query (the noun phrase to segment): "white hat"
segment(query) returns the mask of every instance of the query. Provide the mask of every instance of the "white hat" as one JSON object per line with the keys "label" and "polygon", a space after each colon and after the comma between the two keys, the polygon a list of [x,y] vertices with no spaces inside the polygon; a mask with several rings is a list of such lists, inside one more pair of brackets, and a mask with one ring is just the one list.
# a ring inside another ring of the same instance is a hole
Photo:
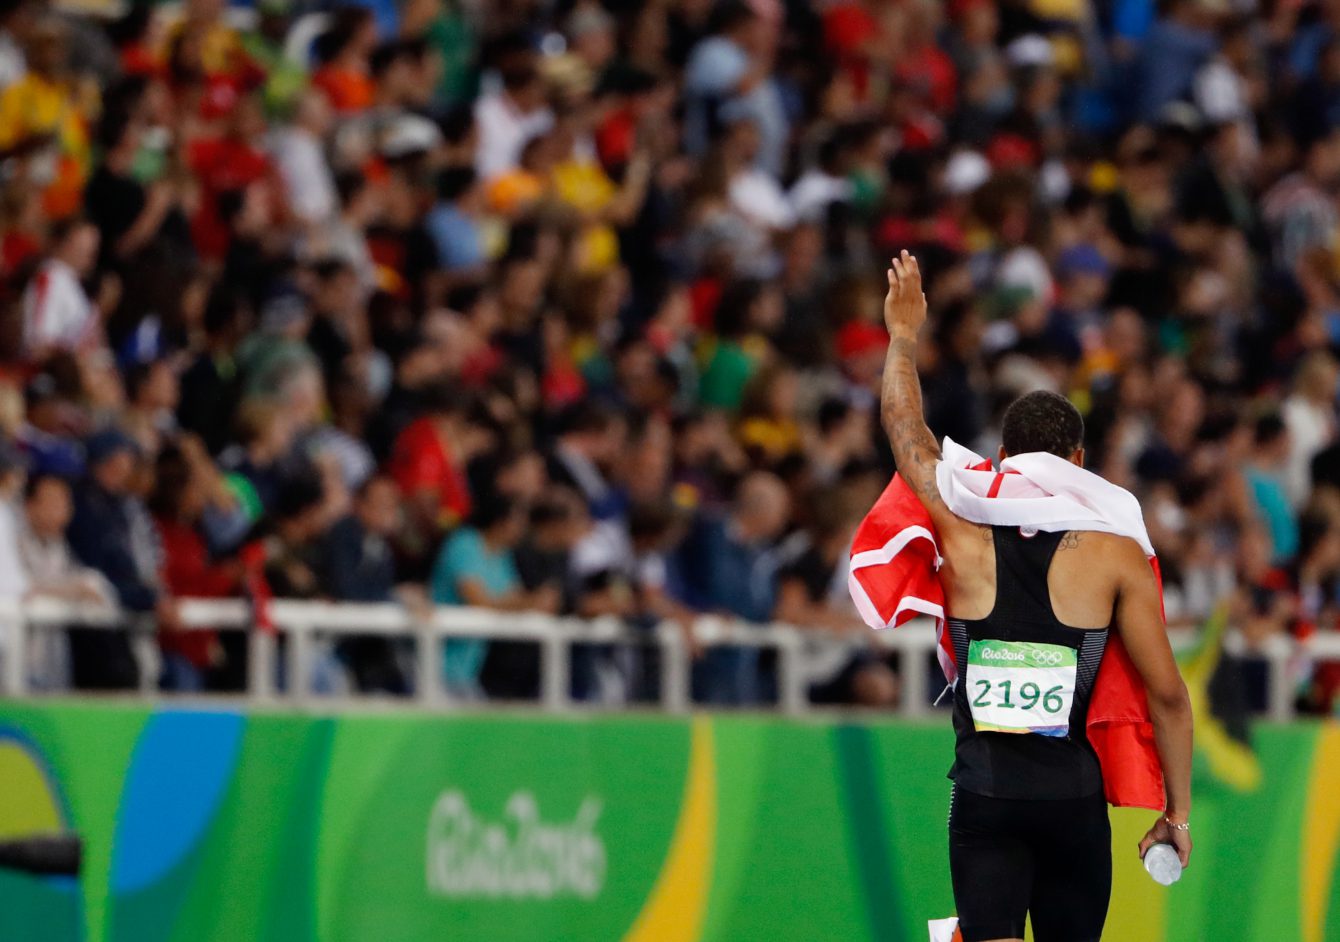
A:
{"label": "white hat", "polygon": [[945,165],[943,177],[943,188],[948,195],[959,196],[971,194],[991,178],[992,170],[990,163],[982,154],[971,150],[960,150],[953,153]]}
{"label": "white hat", "polygon": [[1019,246],[1008,252],[1001,260],[996,272],[996,281],[1000,287],[1026,289],[1034,299],[1046,300],[1051,297],[1053,289],[1053,280],[1046,262],[1038,251],[1030,246]]}
{"label": "white hat", "polygon": [[382,139],[380,149],[382,157],[393,160],[415,154],[431,151],[442,143],[441,131],[433,121],[418,115],[407,114],[398,117]]}
{"label": "white hat", "polygon": [[1055,52],[1050,42],[1043,36],[1036,34],[1027,34],[1012,41],[1006,46],[1005,55],[1009,64],[1014,68],[1035,67],[1051,67],[1055,61]]}

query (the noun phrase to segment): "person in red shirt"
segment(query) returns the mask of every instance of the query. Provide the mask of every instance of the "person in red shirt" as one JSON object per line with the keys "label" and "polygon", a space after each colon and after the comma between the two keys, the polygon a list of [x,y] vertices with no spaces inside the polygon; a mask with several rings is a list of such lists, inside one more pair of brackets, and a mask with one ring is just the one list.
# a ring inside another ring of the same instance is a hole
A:
{"label": "person in red shirt", "polygon": [[[173,596],[183,598],[223,598],[239,594],[240,568],[236,565],[214,561],[199,527],[208,499],[208,490],[198,461],[205,459],[202,448],[195,446],[196,459],[189,458],[188,450],[174,446],[162,452],[157,460],[155,486],[150,506],[162,549],[162,577],[165,590]],[[208,630],[162,630],[158,639],[163,658],[162,683],[165,689],[197,691],[216,686],[210,676],[222,670],[227,657],[216,632]]]}
{"label": "person in red shirt", "polygon": [[143,76],[159,75],[165,68],[164,44],[159,25],[160,21],[155,18],[153,9],[148,5],[134,5],[128,12],[109,27],[108,34],[114,45],[123,71],[126,75]]}
{"label": "person in red shirt", "polygon": [[387,470],[405,498],[408,538],[404,551],[415,558],[434,551],[442,533],[453,528],[469,516],[473,505],[465,469],[471,457],[483,450],[488,435],[468,421],[466,399],[453,383],[444,381],[431,385],[422,395],[423,415],[404,429],[395,440]]}
{"label": "person in red shirt", "polygon": [[378,38],[373,14],[365,8],[350,6],[339,10],[330,29],[318,39],[315,52],[322,64],[312,77],[312,84],[326,94],[336,111],[345,114],[361,111],[373,105],[375,85],[368,61]]}
{"label": "person in red shirt", "polygon": [[232,192],[241,193],[255,183],[267,187],[267,200],[275,171],[260,144],[267,128],[260,100],[255,95],[239,98],[229,114],[224,131],[220,135],[198,139],[190,144],[187,158],[190,169],[201,183],[201,198],[199,208],[191,222],[192,234],[198,250],[204,257],[217,260],[226,254],[229,243],[228,225],[220,210],[220,195]]}
{"label": "person in red shirt", "polygon": [[953,111],[957,96],[957,76],[952,59],[940,48],[936,38],[941,13],[935,4],[911,4],[907,9],[905,48],[894,64],[894,76],[900,83],[916,86],[937,116],[946,117]]}
{"label": "person in red shirt", "polygon": [[9,188],[0,200],[0,276],[8,278],[24,270],[30,264],[35,265],[41,255],[42,247],[43,218],[41,194],[31,189],[23,188]]}

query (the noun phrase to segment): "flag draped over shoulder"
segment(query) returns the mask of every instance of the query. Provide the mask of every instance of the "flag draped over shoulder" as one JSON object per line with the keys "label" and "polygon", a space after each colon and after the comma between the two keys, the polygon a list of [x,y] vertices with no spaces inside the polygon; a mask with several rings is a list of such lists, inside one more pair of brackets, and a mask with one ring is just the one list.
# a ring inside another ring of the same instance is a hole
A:
{"label": "flag draped over shoulder", "polygon": [[[951,512],[973,523],[1031,528],[1049,532],[1068,530],[1107,532],[1137,540],[1158,575],[1159,571],[1137,499],[1124,489],[1053,454],[1031,453],[1006,458],[997,472],[987,460],[946,438],[936,476],[941,496]],[[852,548],[848,589],[865,622],[874,629],[894,628],[919,615],[933,617],[937,627],[937,655],[949,683],[957,683],[958,669],[945,625],[944,591],[937,574],[942,561],[931,516],[900,475],[895,476],[857,529]],[[1113,805],[1164,809],[1164,788],[1144,686],[1116,632],[1112,632],[1089,704],[1086,732],[1101,764],[1107,800]]]}

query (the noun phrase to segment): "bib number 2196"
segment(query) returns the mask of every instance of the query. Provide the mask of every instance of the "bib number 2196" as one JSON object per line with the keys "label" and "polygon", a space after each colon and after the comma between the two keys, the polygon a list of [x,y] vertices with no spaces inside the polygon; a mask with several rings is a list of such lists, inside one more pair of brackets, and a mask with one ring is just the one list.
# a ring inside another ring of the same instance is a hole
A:
{"label": "bib number 2196", "polygon": [[1062,645],[991,640],[975,640],[970,643],[966,678],[970,710],[977,730],[1011,733],[1030,733],[1063,738],[1069,734],[1069,718],[1074,695],[1077,659],[1075,650]]}

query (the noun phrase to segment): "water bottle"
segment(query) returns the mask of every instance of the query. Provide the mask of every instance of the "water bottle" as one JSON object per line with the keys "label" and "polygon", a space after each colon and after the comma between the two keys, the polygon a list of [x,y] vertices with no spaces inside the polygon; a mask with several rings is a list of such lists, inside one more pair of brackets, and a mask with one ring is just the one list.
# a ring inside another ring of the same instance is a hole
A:
{"label": "water bottle", "polygon": [[1177,852],[1174,846],[1168,843],[1155,843],[1147,850],[1143,861],[1145,869],[1156,882],[1164,886],[1169,886],[1179,880],[1182,872],[1182,866]]}

